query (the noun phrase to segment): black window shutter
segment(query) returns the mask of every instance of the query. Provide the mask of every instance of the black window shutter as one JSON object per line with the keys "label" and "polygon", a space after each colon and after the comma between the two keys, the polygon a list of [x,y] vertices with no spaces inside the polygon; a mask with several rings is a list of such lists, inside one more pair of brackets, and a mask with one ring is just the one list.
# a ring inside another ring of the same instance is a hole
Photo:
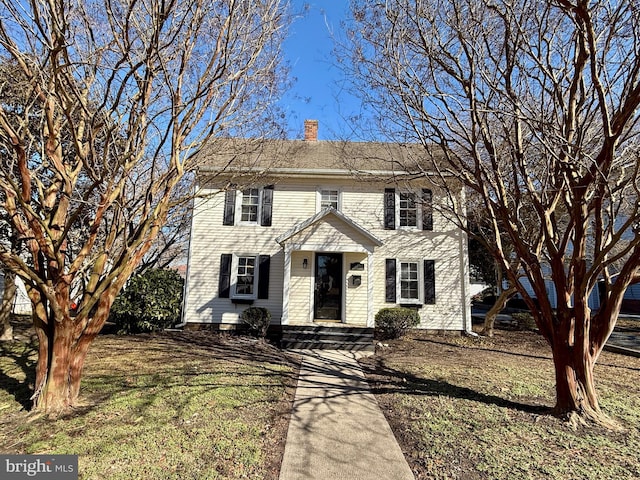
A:
{"label": "black window shutter", "polygon": [[258,299],[267,299],[268,297],[269,286],[270,266],[270,255],[260,255],[258,263]]}
{"label": "black window shutter", "polygon": [[262,193],[262,205],[261,226],[272,226],[272,209],[273,199],[274,185],[268,185],[263,188]]}
{"label": "black window shutter", "polygon": [[432,231],[433,229],[433,214],[432,195],[432,191],[428,189],[422,189],[422,229]]}
{"label": "black window shutter", "polygon": [[219,284],[219,298],[230,298],[231,269],[232,265],[232,254],[222,254],[221,257],[220,269]]}
{"label": "black window shutter", "polygon": [[396,303],[396,259],[386,259],[386,279],[385,298],[385,302],[390,303]]}
{"label": "black window shutter", "polygon": [[436,304],[435,279],[435,260],[424,260],[424,304]]}
{"label": "black window shutter", "polygon": [[225,192],[224,212],[223,217],[223,225],[234,225],[235,210],[236,192],[233,188]]}
{"label": "black window shutter", "polygon": [[384,229],[391,230],[395,229],[395,189],[391,188],[387,188],[384,192]]}

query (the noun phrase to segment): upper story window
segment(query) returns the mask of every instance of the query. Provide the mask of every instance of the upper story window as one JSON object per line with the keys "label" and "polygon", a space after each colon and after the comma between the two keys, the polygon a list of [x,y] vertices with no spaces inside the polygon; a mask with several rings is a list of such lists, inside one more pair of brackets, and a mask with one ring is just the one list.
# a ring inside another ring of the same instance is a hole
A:
{"label": "upper story window", "polygon": [[241,202],[241,222],[257,223],[259,217],[260,201],[259,188],[250,188],[242,191]]}
{"label": "upper story window", "polygon": [[318,190],[317,201],[317,211],[319,211],[326,208],[331,207],[337,210],[341,210],[341,193],[339,189],[331,188],[322,188]]}
{"label": "upper story window", "polygon": [[418,227],[418,205],[414,193],[401,192],[398,194],[399,198],[399,227]]}
{"label": "upper story window", "polygon": [[432,195],[431,190],[423,189],[421,195],[414,192],[399,192],[394,188],[387,188],[384,192],[384,228],[388,230],[393,230],[399,228],[409,228],[427,230],[433,230],[433,218]]}
{"label": "upper story window", "polygon": [[337,210],[339,209],[339,190],[321,190],[321,208],[332,207]]}
{"label": "upper story window", "polygon": [[253,187],[242,190],[229,189],[225,192],[225,196],[223,218],[223,225],[243,225],[241,224],[268,226],[272,226],[272,210],[274,186],[270,185],[260,188]]}

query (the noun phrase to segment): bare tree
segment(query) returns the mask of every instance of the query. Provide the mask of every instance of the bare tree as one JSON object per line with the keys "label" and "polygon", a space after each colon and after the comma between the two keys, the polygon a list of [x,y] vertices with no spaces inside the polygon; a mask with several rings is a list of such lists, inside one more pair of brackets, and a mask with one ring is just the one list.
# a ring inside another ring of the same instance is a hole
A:
{"label": "bare tree", "polygon": [[[286,79],[280,60],[280,46],[288,21],[287,4],[278,0],[87,0],[29,0],[22,2],[2,1],[0,9],[0,55],[24,75],[20,102],[0,104],[0,141],[3,151],[0,187],[4,200],[1,206],[28,255],[28,260],[0,245],[0,261],[24,280],[32,303],[34,324],[39,341],[33,408],[55,415],[73,406],[78,399],[81,375],[88,348],[105,323],[114,298],[151,247],[178,201],[174,191],[196,166],[194,154],[205,144],[214,152],[217,138],[232,135],[259,136],[279,129],[271,108]],[[77,310],[72,316],[71,303],[77,303]]]}
{"label": "bare tree", "polygon": [[[191,202],[179,202],[168,214],[168,219],[165,225],[159,232],[154,242],[149,250],[136,269],[134,274],[141,274],[150,269],[155,268],[176,268],[186,265],[188,252],[189,238],[191,222]],[[184,195],[190,195],[186,192],[183,192]]]}
{"label": "bare tree", "polygon": [[[381,126],[396,140],[419,142],[426,146],[424,172],[435,171],[446,188],[446,178],[455,179],[480,198],[490,220],[492,252],[531,309],[541,333],[551,346],[556,375],[556,413],[577,420],[589,419],[609,426],[614,424],[601,410],[594,382],[594,366],[615,325],[626,288],[640,279],[638,108],[640,101],[640,5],[637,0],[525,0],[514,2],[503,0],[352,0],[350,67],[365,99]],[[589,297],[599,284],[602,294],[598,311],[589,308]],[[552,279],[559,298],[555,309],[544,280]],[[523,273],[535,292],[530,295],[518,277]],[[503,248],[503,235],[513,247],[512,254]],[[461,227],[468,228],[464,218],[458,219]]]}

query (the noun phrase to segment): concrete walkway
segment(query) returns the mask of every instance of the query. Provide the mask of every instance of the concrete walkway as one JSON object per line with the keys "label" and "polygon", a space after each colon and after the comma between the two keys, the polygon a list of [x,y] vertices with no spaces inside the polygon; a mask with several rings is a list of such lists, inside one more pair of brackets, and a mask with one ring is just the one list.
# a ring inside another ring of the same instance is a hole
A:
{"label": "concrete walkway", "polygon": [[362,371],[356,360],[356,352],[311,350],[304,352],[279,480],[372,480],[414,480],[413,475],[388,424],[367,384]]}

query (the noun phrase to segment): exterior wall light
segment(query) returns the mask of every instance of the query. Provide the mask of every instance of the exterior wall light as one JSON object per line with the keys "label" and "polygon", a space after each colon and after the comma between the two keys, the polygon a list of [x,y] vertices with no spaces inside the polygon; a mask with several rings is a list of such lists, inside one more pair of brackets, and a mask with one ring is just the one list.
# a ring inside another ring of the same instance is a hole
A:
{"label": "exterior wall light", "polygon": [[306,258],[304,258],[302,264],[303,269],[307,269],[308,265],[308,259]]}

